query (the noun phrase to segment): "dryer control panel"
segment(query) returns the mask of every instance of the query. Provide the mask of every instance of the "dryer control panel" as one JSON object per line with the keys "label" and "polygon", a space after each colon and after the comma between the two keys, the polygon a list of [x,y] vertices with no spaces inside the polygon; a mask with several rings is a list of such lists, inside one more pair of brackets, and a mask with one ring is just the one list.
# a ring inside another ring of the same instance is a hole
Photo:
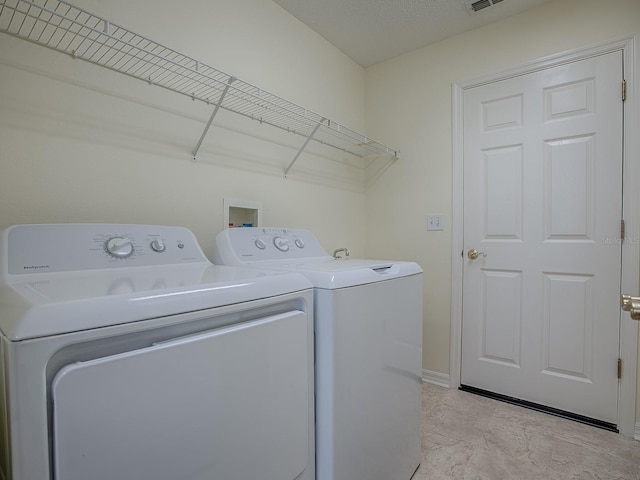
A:
{"label": "dryer control panel", "polygon": [[182,227],[117,224],[53,224],[35,225],[19,225],[8,228],[2,234],[2,253],[6,259],[7,270],[2,274],[15,275],[129,267],[135,267],[199,263],[209,263],[192,232]]}
{"label": "dryer control panel", "polygon": [[225,265],[241,265],[252,262],[309,258],[320,259],[331,258],[322,247],[315,236],[311,231],[299,229],[250,227],[245,228],[232,228],[224,230],[216,238],[214,254],[214,263]]}

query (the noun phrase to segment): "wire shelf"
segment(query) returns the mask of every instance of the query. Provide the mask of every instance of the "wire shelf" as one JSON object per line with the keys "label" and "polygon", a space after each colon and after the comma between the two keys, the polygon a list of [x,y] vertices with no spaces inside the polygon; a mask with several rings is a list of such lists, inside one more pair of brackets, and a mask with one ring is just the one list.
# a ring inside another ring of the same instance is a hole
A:
{"label": "wire shelf", "polygon": [[62,0],[0,0],[0,31],[52,49],[186,96],[307,138],[362,158],[374,155],[389,155],[397,159],[397,151],[318,114],[261,89],[176,51],[108,21]]}

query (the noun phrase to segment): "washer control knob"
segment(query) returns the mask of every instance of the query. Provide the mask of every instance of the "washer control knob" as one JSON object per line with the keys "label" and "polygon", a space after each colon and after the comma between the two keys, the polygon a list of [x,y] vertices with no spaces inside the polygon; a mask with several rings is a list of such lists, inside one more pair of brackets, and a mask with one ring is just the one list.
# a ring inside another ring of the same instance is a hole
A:
{"label": "washer control knob", "polygon": [[107,241],[105,246],[107,252],[114,257],[119,258],[126,258],[132,255],[134,251],[133,244],[131,240],[125,237],[112,237]]}
{"label": "washer control knob", "polygon": [[304,241],[300,238],[297,238],[295,241],[295,245],[299,248],[301,249],[305,247]]}
{"label": "washer control knob", "polygon": [[286,238],[278,237],[273,238],[273,242],[276,248],[281,251],[285,252],[289,250],[290,245],[289,244],[289,240]]}
{"label": "washer control knob", "polygon": [[262,239],[258,238],[259,239],[256,239],[254,243],[257,248],[263,250],[266,248],[266,244],[265,243]]}
{"label": "washer control knob", "polygon": [[161,239],[157,238],[156,238],[151,242],[150,246],[153,251],[158,252],[162,252],[166,250],[166,246]]}

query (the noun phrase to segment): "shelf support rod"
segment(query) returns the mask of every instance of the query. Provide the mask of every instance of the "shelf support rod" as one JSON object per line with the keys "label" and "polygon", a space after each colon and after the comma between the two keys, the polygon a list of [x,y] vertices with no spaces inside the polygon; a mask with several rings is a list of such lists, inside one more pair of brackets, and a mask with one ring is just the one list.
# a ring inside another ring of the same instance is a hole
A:
{"label": "shelf support rod", "polygon": [[288,166],[284,171],[285,179],[287,176],[289,171],[297,160],[308,144],[312,139],[322,124],[326,119],[323,117],[316,125],[310,135],[306,139],[304,143],[296,154],[295,156]]}
{"label": "shelf support rod", "polygon": [[192,160],[195,161],[197,160],[197,154],[209,130],[228,91],[231,85],[236,79],[235,77],[230,77],[218,101],[215,106],[214,110],[195,148],[192,153]]}

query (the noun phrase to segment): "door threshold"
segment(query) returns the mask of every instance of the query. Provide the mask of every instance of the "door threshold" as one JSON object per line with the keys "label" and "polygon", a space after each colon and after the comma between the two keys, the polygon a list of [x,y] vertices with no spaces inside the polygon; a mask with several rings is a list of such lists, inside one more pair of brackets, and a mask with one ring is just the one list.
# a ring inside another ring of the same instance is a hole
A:
{"label": "door threshold", "polygon": [[536,411],[552,415],[574,421],[599,428],[609,431],[619,433],[617,425],[607,422],[589,417],[543,405],[496,393],[466,385],[460,385],[459,390],[490,398],[503,402],[519,406]]}

